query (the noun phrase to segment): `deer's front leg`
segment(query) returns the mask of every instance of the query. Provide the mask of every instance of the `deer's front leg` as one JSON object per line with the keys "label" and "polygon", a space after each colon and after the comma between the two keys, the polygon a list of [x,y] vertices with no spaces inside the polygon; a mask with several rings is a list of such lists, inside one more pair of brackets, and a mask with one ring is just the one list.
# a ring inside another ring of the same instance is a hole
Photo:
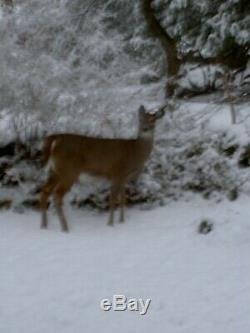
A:
{"label": "deer's front leg", "polygon": [[109,218],[107,224],[107,225],[112,226],[113,226],[114,222],[114,211],[116,202],[120,187],[116,184],[113,184],[111,188],[109,204]]}
{"label": "deer's front leg", "polygon": [[61,225],[62,231],[68,232],[69,230],[67,221],[63,211],[62,205],[63,203],[63,198],[65,194],[67,191],[67,189],[63,189],[65,188],[59,186],[56,190],[55,193],[55,203],[56,209],[59,219]]}
{"label": "deer's front leg", "polygon": [[47,214],[48,199],[49,195],[45,190],[42,190],[40,197],[40,201],[41,217],[41,227],[42,229],[46,229],[48,225]]}
{"label": "deer's front leg", "polygon": [[122,186],[120,193],[120,223],[124,223],[125,221],[125,213],[126,201],[125,186]]}

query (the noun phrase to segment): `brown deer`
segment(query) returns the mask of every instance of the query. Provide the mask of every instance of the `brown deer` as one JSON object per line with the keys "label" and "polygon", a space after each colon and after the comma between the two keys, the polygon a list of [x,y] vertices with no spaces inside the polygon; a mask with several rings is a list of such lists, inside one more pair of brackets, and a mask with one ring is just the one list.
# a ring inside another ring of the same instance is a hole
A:
{"label": "brown deer", "polygon": [[56,209],[61,225],[62,231],[68,231],[68,225],[62,207],[63,198],[82,173],[94,176],[106,178],[111,182],[110,205],[110,213],[108,221],[108,225],[113,225],[114,210],[116,202],[119,196],[120,212],[120,222],[124,222],[125,192],[125,186],[126,182],[138,176],[142,170],[145,162],[152,151],[155,125],[156,121],[162,117],[165,112],[163,107],[153,111],[147,112],[143,105],[139,107],[139,120],[138,137],[135,139],[108,139],[89,137],[72,134],[64,134],[52,135],[45,138],[43,150],[43,157],[44,161],[49,167],[49,176],[41,191],[40,203],[42,212],[42,217],[41,228],[47,228],[47,216],[48,198],[54,192]]}

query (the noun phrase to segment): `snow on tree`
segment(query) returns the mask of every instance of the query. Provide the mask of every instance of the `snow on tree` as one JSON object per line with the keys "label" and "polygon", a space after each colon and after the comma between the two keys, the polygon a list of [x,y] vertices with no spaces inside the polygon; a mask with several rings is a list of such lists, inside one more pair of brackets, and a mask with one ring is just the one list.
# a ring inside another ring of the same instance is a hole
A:
{"label": "snow on tree", "polygon": [[[2,131],[0,137],[2,143],[17,139],[27,144],[30,137],[60,132],[68,132],[105,137],[135,137],[137,126],[137,110],[140,104],[150,107],[164,102],[164,85],[166,79],[164,69],[164,54],[157,39],[149,36],[140,1],[135,2],[116,0],[101,1],[37,0],[16,0],[10,10],[1,9],[0,22],[0,68],[2,75],[0,81],[0,111]],[[228,144],[227,131],[219,132],[211,138],[211,131],[203,129],[202,125],[193,115],[192,110],[175,105],[176,112],[165,118],[158,131],[155,150],[139,183],[139,193],[133,186],[129,188],[131,201],[164,203],[167,197],[179,197],[185,189],[199,191],[207,195],[215,191],[229,192],[238,188],[241,177],[236,177],[235,166],[239,151],[231,158],[221,153],[221,144]],[[222,46],[231,38],[240,48],[249,44],[249,16],[239,8],[248,8],[243,1],[213,1],[180,1],[154,0],[153,8],[161,24],[171,36],[177,40],[180,59],[188,55],[190,50],[195,56],[214,57],[226,49]],[[30,191],[43,177],[40,165],[33,164],[30,152],[26,163],[22,157],[13,156],[10,160],[1,160],[2,176],[1,184],[17,184],[19,191],[10,189],[11,197],[21,194],[15,201],[17,203],[24,198],[34,197]],[[93,187],[77,186],[70,199],[72,203],[80,204],[88,199],[98,206],[105,194],[101,188],[97,195],[93,195]],[[211,82],[215,74],[211,69]],[[197,74],[197,82],[201,81]]]}
{"label": "snow on tree", "polygon": [[[144,0],[143,2],[150,2],[153,11],[160,25],[165,31],[166,36],[179,51],[174,54],[175,58],[168,66],[172,68],[175,63],[176,69],[174,74],[176,77],[182,73],[184,64],[195,63],[206,65],[219,65],[231,70],[245,70],[249,59],[250,37],[250,5],[245,1],[238,0],[236,1],[203,0],[198,2],[191,0],[175,0],[171,1],[167,0]],[[194,84],[189,87],[189,90],[201,90]],[[168,49],[169,57],[173,56]],[[209,85],[209,80],[206,80],[205,84]],[[219,87],[213,84],[214,89]],[[211,75],[204,72],[205,75]],[[215,76],[214,81],[217,81]]]}

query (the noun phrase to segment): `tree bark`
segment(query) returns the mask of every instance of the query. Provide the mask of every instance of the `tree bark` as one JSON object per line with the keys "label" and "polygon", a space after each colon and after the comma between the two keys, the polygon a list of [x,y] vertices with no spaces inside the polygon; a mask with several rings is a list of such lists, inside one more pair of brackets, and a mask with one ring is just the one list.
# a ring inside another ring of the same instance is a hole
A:
{"label": "tree bark", "polygon": [[11,8],[13,7],[13,0],[2,0],[3,5],[7,6]]}
{"label": "tree bark", "polygon": [[146,21],[148,26],[148,30],[151,36],[158,39],[162,47],[166,57],[166,69],[167,75],[166,96],[172,96],[176,89],[176,76],[178,75],[182,61],[178,57],[177,44],[175,40],[166,32],[158,21],[153,10],[152,5],[153,0],[142,0],[142,12]]}

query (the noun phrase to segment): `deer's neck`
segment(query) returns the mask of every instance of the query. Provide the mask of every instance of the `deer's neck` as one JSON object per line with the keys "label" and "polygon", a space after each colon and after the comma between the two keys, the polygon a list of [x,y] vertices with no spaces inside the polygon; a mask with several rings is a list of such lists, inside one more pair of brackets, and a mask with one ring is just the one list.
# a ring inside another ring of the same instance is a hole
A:
{"label": "deer's neck", "polygon": [[141,157],[144,159],[147,159],[152,150],[153,146],[154,134],[154,130],[150,130],[146,131],[141,131],[138,136],[137,141],[140,153]]}
{"label": "deer's neck", "polygon": [[153,142],[154,138],[154,129],[150,129],[146,131],[141,130],[143,131],[139,131],[138,137],[138,141],[139,140],[147,142]]}

